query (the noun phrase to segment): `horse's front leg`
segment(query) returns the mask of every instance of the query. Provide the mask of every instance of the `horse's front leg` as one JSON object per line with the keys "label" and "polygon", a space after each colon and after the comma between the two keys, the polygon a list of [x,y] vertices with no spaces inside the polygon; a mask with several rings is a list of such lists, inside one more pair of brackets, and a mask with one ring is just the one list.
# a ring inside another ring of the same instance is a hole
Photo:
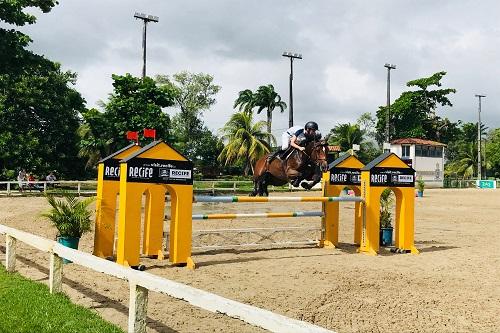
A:
{"label": "horse's front leg", "polygon": [[296,170],[290,169],[288,170],[287,171],[287,177],[292,185],[292,186],[297,187],[301,184],[300,183],[304,178],[302,173]]}

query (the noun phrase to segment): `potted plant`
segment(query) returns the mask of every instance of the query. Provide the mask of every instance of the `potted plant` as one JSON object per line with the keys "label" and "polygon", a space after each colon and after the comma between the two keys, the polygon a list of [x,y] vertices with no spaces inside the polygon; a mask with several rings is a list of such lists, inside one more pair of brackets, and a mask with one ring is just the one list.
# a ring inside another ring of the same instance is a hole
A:
{"label": "potted plant", "polygon": [[418,197],[423,197],[424,187],[425,189],[425,183],[422,179],[421,176],[417,181],[417,193]]}
{"label": "potted plant", "polygon": [[[46,194],[46,198],[51,207],[51,208],[47,213],[41,214],[46,218],[55,226],[58,232],[57,235],[57,241],[61,244],[70,248],[78,249],[79,240],[83,234],[91,230],[92,223],[91,216],[91,211],[88,210],[88,206],[94,201],[94,197],[87,198],[83,200],[79,200],[75,195],[67,192],[60,192],[61,198],[57,199],[53,194]],[[64,259],[64,263],[70,263],[69,260]]]}
{"label": "potted plant", "polygon": [[394,198],[392,191],[389,189],[385,189],[382,193],[380,197],[380,244],[383,246],[388,246],[392,245],[393,232],[392,221],[392,216],[391,209],[393,208]]}

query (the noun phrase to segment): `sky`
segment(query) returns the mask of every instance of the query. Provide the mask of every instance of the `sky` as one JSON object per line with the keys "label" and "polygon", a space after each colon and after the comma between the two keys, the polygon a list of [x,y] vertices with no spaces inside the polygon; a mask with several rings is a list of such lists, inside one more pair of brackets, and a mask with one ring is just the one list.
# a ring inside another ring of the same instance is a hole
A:
{"label": "sky", "polygon": [[[406,89],[406,82],[444,70],[448,73],[442,82],[444,88],[456,88],[458,92],[450,97],[454,107],[438,108],[437,114],[452,120],[477,121],[478,93],[487,95],[482,104],[482,121],[490,128],[500,127],[500,116],[496,101],[500,87],[500,1],[436,1],[426,0],[330,1],[258,0],[252,1],[230,0],[223,1],[155,0],[142,1],[112,0],[88,0],[84,1],[62,1],[48,14],[35,13],[38,17],[37,24],[19,29],[31,36],[34,41],[30,48],[78,74],[77,88],[86,100],[88,107],[97,107],[100,100],[105,102],[112,91],[111,74],[132,74],[140,77],[142,68],[142,22],[133,18],[134,13],[139,12],[159,16],[159,22],[148,24],[147,47],[147,75],[171,74],[183,71],[210,73],[222,88],[216,97],[217,102],[204,116],[205,124],[216,133],[234,112],[232,107],[239,91],[272,83],[285,102],[289,103],[289,60],[281,56],[284,51],[300,52],[304,58],[294,62],[294,116],[296,126],[311,120],[318,121],[321,132],[327,132],[338,123],[353,122],[363,113],[370,112],[374,115],[379,105],[386,105],[387,73],[384,63],[396,64],[397,68],[391,72],[391,101]],[[281,114],[277,110],[273,118],[273,133],[277,136],[288,127],[288,110]],[[264,113],[256,119],[266,120]]]}

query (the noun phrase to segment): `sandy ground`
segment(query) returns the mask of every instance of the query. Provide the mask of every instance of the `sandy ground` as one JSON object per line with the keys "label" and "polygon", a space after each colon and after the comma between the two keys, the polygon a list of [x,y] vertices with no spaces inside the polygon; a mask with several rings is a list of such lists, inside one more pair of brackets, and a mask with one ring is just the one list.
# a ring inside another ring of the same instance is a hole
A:
{"label": "sandy ground", "polygon": [[[500,332],[500,249],[498,245],[500,230],[500,191],[462,190],[426,190],[425,197],[416,199],[416,245],[421,251],[420,255],[383,253],[376,257],[356,253],[355,245],[351,245],[353,228],[353,203],[342,204],[340,237],[341,245],[339,249],[321,249],[307,246],[283,249],[218,251],[195,253],[194,258],[199,267],[196,271],[169,266],[167,261],[143,259],[149,272],[236,300],[257,306],[341,332]],[[128,283],[73,265],[64,267],[64,290],[74,302],[95,310],[108,320],[126,329],[128,310]],[[255,332],[260,330],[241,321],[195,308],[184,302],[172,299],[165,295],[151,293],[148,310],[148,332]],[[39,214],[48,208],[44,198],[0,198],[0,223],[54,239],[55,231]],[[320,203],[268,204],[241,204],[229,206],[218,204],[196,204],[194,212],[239,212],[305,210],[320,210]],[[227,221],[196,221],[194,229],[287,226],[319,226],[319,218]],[[20,244],[18,270],[30,279],[47,283],[48,271],[48,255]],[[81,250],[92,252],[93,234],[82,237]],[[3,236],[0,242],[0,259],[4,261],[5,243]]]}

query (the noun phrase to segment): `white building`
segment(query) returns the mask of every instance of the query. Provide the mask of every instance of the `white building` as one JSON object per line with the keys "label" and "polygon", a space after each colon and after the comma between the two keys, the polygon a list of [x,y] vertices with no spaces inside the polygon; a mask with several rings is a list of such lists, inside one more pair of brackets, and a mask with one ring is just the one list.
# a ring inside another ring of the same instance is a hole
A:
{"label": "white building", "polygon": [[390,150],[404,160],[408,160],[408,161],[416,172],[416,180],[421,179],[425,181],[427,187],[443,187],[444,169],[444,165],[445,161],[444,156],[445,144],[428,140],[416,138],[403,138],[403,139],[392,140]]}

